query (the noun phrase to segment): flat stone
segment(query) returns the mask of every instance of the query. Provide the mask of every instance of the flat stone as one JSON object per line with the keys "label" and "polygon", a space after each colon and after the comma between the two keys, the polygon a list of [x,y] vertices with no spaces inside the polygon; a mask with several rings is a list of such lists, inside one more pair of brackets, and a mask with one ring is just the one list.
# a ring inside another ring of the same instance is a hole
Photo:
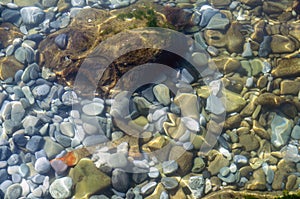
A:
{"label": "flat stone", "polygon": [[157,182],[150,182],[148,183],[141,188],[141,194],[144,195],[148,195],[152,193],[157,185]]}
{"label": "flat stone", "polygon": [[271,46],[272,37],[270,36],[264,36],[259,48],[259,53],[257,54],[261,57],[267,57],[271,52],[272,51]]}
{"label": "flat stone", "polygon": [[205,164],[204,160],[200,157],[196,157],[194,160],[194,163],[192,168],[192,172],[194,173],[198,173],[202,172],[205,168]]}
{"label": "flat stone", "polygon": [[279,60],[277,65],[271,72],[274,77],[295,77],[300,75],[300,58],[291,58],[289,59],[285,59]]}
{"label": "flat stone", "polygon": [[153,91],[154,95],[158,101],[159,102],[163,104],[165,106],[169,105],[171,100],[170,99],[170,93],[169,89],[166,85],[162,84],[159,84],[153,87]]}
{"label": "flat stone", "polygon": [[298,95],[298,94],[300,90],[300,81],[284,80],[280,82],[280,93],[283,95]]}
{"label": "flat stone", "polygon": [[35,163],[35,166],[34,167],[37,172],[41,174],[44,174],[49,172],[51,168],[49,160],[45,157],[40,157],[42,158],[38,158]]}
{"label": "flat stone", "polygon": [[22,69],[23,69],[24,65],[19,62],[12,56],[7,56],[9,57],[0,58],[0,77],[3,81],[4,80],[10,77],[14,77],[14,74],[18,71]]}
{"label": "flat stone", "polygon": [[291,137],[294,139],[298,139],[296,140],[300,139],[300,126],[299,125],[295,125],[293,128],[291,135]]}
{"label": "flat stone", "polygon": [[216,175],[222,167],[229,166],[229,160],[226,159],[221,153],[217,153],[214,159],[212,160],[214,161],[209,161],[208,164],[208,170],[211,174],[212,175]]}
{"label": "flat stone", "polygon": [[60,175],[64,173],[67,169],[68,167],[63,161],[56,159],[55,159],[50,162],[51,166],[55,171],[58,175]]}
{"label": "flat stone", "polygon": [[272,107],[277,107],[281,105],[283,101],[283,99],[279,96],[276,95],[272,93],[264,93],[260,95],[259,95],[257,99],[256,98],[256,103],[263,106]]}
{"label": "flat stone", "polygon": [[51,139],[51,138],[46,136],[45,138],[44,136],[45,143],[43,148],[46,153],[47,157],[50,159],[52,159],[62,151],[64,150],[64,147],[63,147],[59,144]]}
{"label": "flat stone", "polygon": [[181,115],[184,117],[190,117],[197,120],[199,119],[199,108],[197,96],[193,94],[187,93],[184,93],[177,95],[174,100],[174,103],[181,108]]}
{"label": "flat stone", "polygon": [[293,123],[292,121],[288,119],[283,117],[276,114],[271,123],[272,134],[271,137],[271,143],[276,147],[280,147],[284,145],[288,142],[292,129]]}
{"label": "flat stone", "polygon": [[63,198],[67,198],[71,196],[71,190],[73,183],[72,178],[68,177],[64,177],[54,180],[53,182],[50,186],[49,191],[52,197],[56,199]]}
{"label": "flat stone", "polygon": [[14,121],[18,122],[19,121],[20,123],[23,118],[25,114],[25,110],[20,102],[14,102],[13,104],[12,102],[11,118]]}
{"label": "flat stone", "polygon": [[254,151],[259,148],[259,143],[256,137],[252,134],[244,134],[239,136],[239,143],[244,147],[246,151]]}
{"label": "flat stone", "polygon": [[32,136],[29,140],[26,145],[26,149],[33,153],[37,151],[43,146],[44,142],[43,137],[39,136]]}
{"label": "flat stone", "polygon": [[200,127],[199,122],[198,122],[195,120],[191,118],[187,117],[183,117],[182,116],[181,121],[186,127],[188,129],[191,131],[196,132],[200,130]]}
{"label": "flat stone", "polygon": [[262,191],[266,189],[266,180],[264,172],[261,168],[259,169],[254,171],[253,174],[253,180],[249,181],[249,182],[246,186],[247,189],[252,190],[260,190]]}
{"label": "flat stone", "polygon": [[41,3],[45,8],[53,7],[57,5],[58,0],[42,0]]}
{"label": "flat stone", "polygon": [[22,91],[24,94],[30,105],[33,105],[35,101],[35,99],[29,87],[30,86],[24,86],[23,88],[22,86]]}
{"label": "flat stone", "polygon": [[210,20],[206,27],[206,29],[221,30],[226,30],[229,26],[229,19],[224,16],[223,14],[219,13],[218,13],[214,15]]}
{"label": "flat stone", "polygon": [[126,156],[124,155],[126,154],[120,153],[113,153],[115,154],[111,154],[107,162],[110,167],[115,168],[123,168],[127,166],[128,161]]}
{"label": "flat stone", "polygon": [[161,182],[165,188],[167,190],[171,190],[175,189],[178,185],[179,184],[177,180],[175,178],[169,177],[163,177],[161,180]]}
{"label": "flat stone", "polygon": [[36,4],[39,3],[39,0],[14,0],[14,3],[20,7],[22,7],[31,6]]}
{"label": "flat stone", "polygon": [[45,14],[40,8],[36,7],[25,7],[20,10],[21,16],[23,20],[24,23],[28,25],[36,25],[44,20]]}
{"label": "flat stone", "polygon": [[88,197],[98,192],[100,192],[104,190],[111,185],[111,179],[97,168],[92,161],[86,158],[82,158],[75,167],[70,170],[69,175],[72,179],[75,187],[74,196],[75,199],[81,199],[85,197]]}
{"label": "flat stone", "polygon": [[21,188],[20,184],[16,183],[17,184],[13,184],[8,187],[6,191],[6,193],[4,199],[17,199],[21,197],[22,195],[22,186]]}
{"label": "flat stone", "polygon": [[293,175],[289,175],[287,179],[286,186],[286,190],[290,190],[289,191],[293,190],[296,184],[297,180],[297,176],[292,174]]}
{"label": "flat stone", "polygon": [[91,103],[87,104],[82,107],[82,111],[87,115],[94,116],[101,114],[104,108],[104,105],[100,103]]}
{"label": "flat stone", "polygon": [[68,122],[62,122],[60,125],[60,129],[61,133],[69,137],[74,137],[75,133],[74,127],[72,123]]}
{"label": "flat stone", "polygon": [[129,183],[129,178],[128,174],[124,171],[120,169],[114,169],[112,173],[112,179],[111,177],[112,183],[112,187],[118,191],[125,193],[126,193],[129,188],[130,182]]}
{"label": "flat stone", "polygon": [[158,169],[155,167],[150,167],[149,170],[148,176],[151,178],[158,178],[160,174]]}
{"label": "flat stone", "polygon": [[33,88],[32,93],[36,98],[40,99],[46,96],[47,96],[47,95],[50,91],[50,86],[47,84],[44,84],[37,86]]}
{"label": "flat stone", "polygon": [[176,172],[178,168],[178,164],[175,160],[172,160],[168,161],[164,161],[162,164],[163,173],[166,174],[171,174],[175,172],[175,170]]}
{"label": "flat stone", "polygon": [[[295,51],[297,47],[297,45],[293,40],[286,36],[280,35],[274,35],[272,36],[271,45],[270,43],[271,47],[273,53],[290,53]],[[298,47],[299,49],[299,46]]]}

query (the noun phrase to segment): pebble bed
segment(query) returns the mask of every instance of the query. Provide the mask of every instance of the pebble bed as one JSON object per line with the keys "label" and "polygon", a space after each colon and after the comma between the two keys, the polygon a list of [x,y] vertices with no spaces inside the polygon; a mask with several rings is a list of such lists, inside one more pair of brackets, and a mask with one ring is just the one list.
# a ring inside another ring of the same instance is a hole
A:
{"label": "pebble bed", "polygon": [[[73,168],[60,159],[69,151],[80,148],[84,148],[125,137],[125,133],[113,126],[113,115],[123,107],[111,107],[112,101],[99,98],[84,101],[70,88],[57,83],[55,73],[37,64],[38,44],[48,35],[68,26],[73,17],[82,9],[91,7],[101,9],[116,9],[132,5],[138,0],[0,0],[0,24],[13,24],[22,34],[0,44],[0,75],[1,79],[0,88],[0,197],[6,199],[29,198],[87,198],[91,199],[120,198],[162,198],[200,198],[224,189],[273,192],[271,191],[298,190],[300,183],[300,157],[299,153],[300,123],[299,113],[300,109],[300,58],[299,54],[300,38],[300,30],[299,13],[292,9],[293,4],[289,1],[232,0],[176,0],[170,1],[158,0],[154,2],[166,6],[178,7],[190,14],[193,26],[185,30],[186,34],[190,35],[205,49],[222,74],[222,79],[225,88],[209,96],[207,85],[198,85],[183,93],[172,94],[164,83],[150,86],[134,94],[130,101],[134,105],[130,114],[134,123],[143,128],[143,139],[139,149],[146,152],[163,148],[170,142],[172,147],[167,154],[161,153],[158,157],[168,156],[164,161],[160,162],[157,157],[133,158],[131,152],[134,145],[125,141],[112,150],[106,147],[99,148],[87,158],[82,159]],[[210,122],[210,117],[226,113],[224,128],[215,146],[206,154],[198,153],[204,141],[204,135],[208,126],[213,129],[219,128],[218,124]],[[178,69],[178,87],[183,88],[197,81],[186,69]],[[208,60],[195,50],[190,53],[195,65],[202,66]],[[67,41],[67,36],[62,34],[55,38],[55,42],[59,48],[65,49]],[[226,98],[225,106],[217,102],[215,96],[221,91]],[[20,68],[14,75],[10,73],[9,63]],[[90,120],[91,116],[96,118],[102,132]],[[83,108],[79,111],[72,108],[77,103]],[[116,103],[121,104],[127,99],[120,97]],[[138,172],[130,173],[126,171],[129,167]],[[8,61],[8,57],[14,57],[16,62]],[[13,29],[2,25],[8,30]]]}

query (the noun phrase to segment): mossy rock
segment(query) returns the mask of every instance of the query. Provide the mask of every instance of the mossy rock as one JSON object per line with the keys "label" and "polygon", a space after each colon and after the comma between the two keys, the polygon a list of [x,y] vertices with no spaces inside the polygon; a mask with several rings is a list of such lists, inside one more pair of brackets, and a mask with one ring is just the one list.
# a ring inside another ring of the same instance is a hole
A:
{"label": "mossy rock", "polygon": [[109,177],[98,169],[90,159],[84,158],[79,161],[79,162],[75,167],[70,170],[69,175],[72,179],[75,185],[75,191],[74,195],[75,199],[87,199],[92,195],[98,192],[100,192],[104,190],[110,186],[111,185],[111,181],[110,177]]}

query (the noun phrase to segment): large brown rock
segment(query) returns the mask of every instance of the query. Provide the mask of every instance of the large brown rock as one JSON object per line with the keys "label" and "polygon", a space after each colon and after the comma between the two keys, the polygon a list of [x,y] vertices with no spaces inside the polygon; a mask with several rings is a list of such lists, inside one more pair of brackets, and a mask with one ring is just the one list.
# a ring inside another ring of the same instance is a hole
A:
{"label": "large brown rock", "polygon": [[[50,35],[43,41],[39,44],[39,51],[41,52],[40,61],[40,65],[51,69],[58,75],[60,82],[72,86],[80,67],[83,63],[84,66],[80,72],[80,82],[77,86],[82,94],[87,94],[94,93],[97,87],[97,94],[104,97],[109,95],[112,88],[114,88],[121,76],[136,66],[155,61],[161,54],[163,49],[171,44],[175,44],[182,47],[174,38],[166,33],[153,29],[149,30],[139,29],[151,26],[168,27],[168,24],[163,14],[147,7],[140,5],[134,7],[130,7],[111,12],[102,10],[92,9],[84,9],[74,18],[69,26]],[[64,49],[60,49],[55,43],[55,38],[61,34],[65,34],[68,39],[67,45]],[[133,82],[131,78],[125,78],[128,82],[122,82],[121,85],[130,87]]]}
{"label": "large brown rock", "polygon": [[13,43],[11,42],[16,38],[22,38],[23,36],[23,34],[19,31],[17,27],[9,23],[2,23],[0,26],[0,43],[4,48]]}
{"label": "large brown rock", "polygon": [[12,56],[7,57],[1,58],[0,59],[0,79],[4,80],[10,77],[14,77],[15,73],[19,70],[23,69],[23,65],[19,62]]}

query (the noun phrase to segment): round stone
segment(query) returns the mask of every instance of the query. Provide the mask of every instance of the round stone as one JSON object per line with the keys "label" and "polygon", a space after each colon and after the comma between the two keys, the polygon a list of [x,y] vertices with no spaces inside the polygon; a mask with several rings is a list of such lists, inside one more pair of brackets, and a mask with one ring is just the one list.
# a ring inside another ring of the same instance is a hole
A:
{"label": "round stone", "polygon": [[18,48],[17,48],[14,54],[14,55],[17,60],[23,64],[28,63],[30,64],[31,63],[34,61],[34,52],[31,48],[25,47],[20,47]]}
{"label": "round stone", "polygon": [[104,108],[104,105],[100,103],[90,103],[85,105],[84,105],[82,109],[83,112],[87,115],[91,116],[95,116],[101,114]]}
{"label": "round stone", "polygon": [[158,169],[155,167],[150,167],[148,175],[150,178],[158,178],[160,174]]}
{"label": "round stone", "polygon": [[43,97],[47,95],[50,91],[50,86],[48,84],[45,84],[37,86],[32,90],[33,95],[36,97]]}
{"label": "round stone", "polygon": [[161,180],[161,182],[164,186],[166,190],[171,190],[175,189],[178,185],[179,184],[177,180],[175,178],[169,177],[163,177]]}
{"label": "round stone", "polygon": [[7,188],[5,196],[5,199],[17,199],[21,197],[22,193],[22,186],[21,188],[20,184],[19,184],[15,183],[17,184],[13,184]]}
{"label": "round stone", "polygon": [[64,173],[67,169],[68,167],[63,161],[54,159],[54,160],[51,161],[51,166],[55,171],[58,175],[60,175]]}
{"label": "round stone", "polygon": [[57,46],[61,49],[64,50],[66,48],[68,40],[68,38],[66,34],[60,34],[57,36],[56,37],[54,41]]}
{"label": "round stone", "polygon": [[181,120],[186,127],[188,129],[194,132],[196,132],[200,130],[200,127],[199,122],[198,122],[195,120],[189,117],[182,117]]}
{"label": "round stone", "polygon": [[12,154],[7,161],[8,165],[14,165],[18,164],[18,163],[20,159],[18,154]]}
{"label": "round stone", "polygon": [[21,16],[24,23],[28,25],[36,25],[44,20],[45,14],[40,8],[31,6],[33,7],[25,7],[20,10]]}
{"label": "round stone", "polygon": [[120,153],[113,153],[115,154],[111,154],[107,162],[110,167],[115,168],[123,168],[127,166],[128,161],[126,156],[124,155],[126,154]]}
{"label": "round stone", "polygon": [[127,173],[120,169],[115,169],[112,173],[112,185],[114,189],[121,192],[126,193],[128,189],[130,184],[129,177]]}
{"label": "round stone", "polygon": [[32,136],[30,140],[27,142],[26,147],[27,150],[33,153],[37,151],[42,147],[43,141],[43,137],[39,136]]}
{"label": "round stone", "polygon": [[141,193],[142,195],[146,195],[151,194],[154,190],[157,184],[157,182],[150,182],[148,183],[141,188]]}
{"label": "round stone", "polygon": [[36,160],[35,165],[34,167],[37,172],[41,174],[44,174],[50,171],[51,168],[49,160],[45,157],[40,157],[42,158],[39,158]]}
{"label": "round stone", "polygon": [[23,177],[27,177],[28,176],[30,172],[30,168],[25,164],[24,163],[19,166],[19,171],[18,171],[21,176]]}
{"label": "round stone", "polygon": [[60,129],[61,133],[69,137],[74,137],[75,133],[74,127],[72,123],[68,122],[62,122],[60,125]]}
{"label": "round stone", "polygon": [[227,176],[230,172],[230,169],[227,167],[223,167],[221,168],[219,173],[223,176]]}
{"label": "round stone", "polygon": [[71,190],[73,183],[72,178],[68,177],[62,177],[64,178],[56,179],[50,186],[49,191],[52,197],[56,199],[65,198],[69,198],[71,195]]}

